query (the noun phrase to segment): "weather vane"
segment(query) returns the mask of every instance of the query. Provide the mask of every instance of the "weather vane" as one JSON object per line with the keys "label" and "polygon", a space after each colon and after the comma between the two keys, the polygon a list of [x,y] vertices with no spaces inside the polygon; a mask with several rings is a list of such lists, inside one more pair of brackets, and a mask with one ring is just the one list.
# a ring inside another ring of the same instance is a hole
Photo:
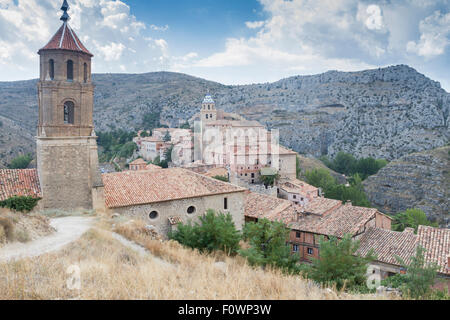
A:
{"label": "weather vane", "polygon": [[63,10],[64,12],[61,18],[59,19],[65,22],[67,22],[70,18],[67,12],[69,9],[70,8],[68,4],[67,0],[64,0],[63,4],[61,8],[62,12]]}

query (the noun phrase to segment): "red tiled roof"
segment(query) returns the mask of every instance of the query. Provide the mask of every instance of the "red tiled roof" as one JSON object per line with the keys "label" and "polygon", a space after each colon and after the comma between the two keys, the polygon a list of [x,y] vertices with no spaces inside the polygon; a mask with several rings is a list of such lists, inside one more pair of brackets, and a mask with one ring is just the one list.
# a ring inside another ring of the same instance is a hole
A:
{"label": "red tiled roof", "polygon": [[426,250],[425,255],[426,261],[430,263],[434,262],[438,264],[440,268],[439,272],[445,274],[450,275],[449,267],[448,262],[448,258],[450,254],[450,229],[442,229],[425,226],[420,225],[418,229],[418,244]]}
{"label": "red tiled roof", "polygon": [[307,203],[304,207],[304,212],[307,213],[317,215],[324,215],[331,211],[332,210],[336,209],[341,206],[342,206],[342,201],[320,197],[321,198],[316,198],[313,200]]}
{"label": "red tiled roof", "polygon": [[128,164],[131,165],[147,165],[147,162],[142,159],[143,158],[139,158],[135,160]]}
{"label": "red tiled roof", "polygon": [[93,56],[86,48],[81,42],[76,34],[66,21],[51,39],[46,46],[39,50],[39,53],[44,50],[66,50],[71,51],[80,52]]}
{"label": "red tiled roof", "polygon": [[301,207],[294,204],[290,201],[256,193],[248,191],[247,190],[245,198],[245,216],[258,219],[263,219],[265,218],[272,221],[280,221],[285,223],[289,223],[296,219],[296,214],[301,211]]}
{"label": "red tiled roof", "polygon": [[362,207],[357,207],[350,205],[344,205],[324,216],[310,215],[305,215],[298,221],[291,224],[292,229],[307,232],[341,238],[348,234],[354,235],[370,220],[376,216],[377,209],[366,208]]}
{"label": "red tiled roof", "polygon": [[171,169],[159,170],[127,171],[118,173],[109,173],[103,175],[103,180],[105,191],[105,200],[107,208],[114,208],[168,201],[213,195],[241,192],[246,190],[240,187],[198,174],[188,170],[180,168],[169,168]]}
{"label": "red tiled roof", "polygon": [[286,191],[286,192],[293,193],[304,194],[313,193],[317,194],[319,189],[302,181],[298,179],[290,179],[280,185],[280,189],[282,189]]}
{"label": "red tiled roof", "polygon": [[13,196],[30,196],[36,198],[41,198],[41,190],[37,170],[35,169],[20,169],[16,170],[4,169],[0,169],[0,201],[5,200]]}
{"label": "red tiled roof", "polygon": [[400,257],[406,264],[410,264],[410,258],[415,255],[418,237],[413,233],[407,231],[405,232],[399,232],[378,228],[371,227],[364,233],[360,239],[360,247],[358,251],[362,256],[366,256],[372,248],[377,256],[377,261],[398,266],[400,265],[396,258],[396,256]]}

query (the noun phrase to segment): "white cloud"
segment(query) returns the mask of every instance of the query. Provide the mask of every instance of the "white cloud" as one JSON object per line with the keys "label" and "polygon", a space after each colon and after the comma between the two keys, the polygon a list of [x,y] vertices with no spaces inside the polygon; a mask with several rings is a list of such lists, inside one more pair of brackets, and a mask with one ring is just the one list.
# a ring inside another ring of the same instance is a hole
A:
{"label": "white cloud", "polygon": [[[146,40],[157,27],[152,25],[148,26],[130,13],[129,5],[119,0],[71,0],[69,13],[71,17],[70,24],[86,47],[94,54],[93,67],[93,72],[136,72],[156,70],[162,69],[167,64],[169,51],[167,42],[163,39],[159,39],[155,45],[150,48]],[[62,13],[59,9],[62,1],[46,0],[0,0],[0,80],[15,80],[36,77],[38,73],[39,63],[37,51],[46,44],[61,25],[59,18]],[[159,59],[149,59],[149,56],[164,57],[164,62]],[[160,31],[167,27],[158,27]]]}
{"label": "white cloud", "polygon": [[166,31],[170,28],[169,27],[168,25],[162,26],[157,26],[152,24],[151,26],[150,24],[150,29],[156,31]]}
{"label": "white cloud", "polygon": [[444,54],[446,48],[450,43],[450,13],[443,14],[439,11],[437,11],[433,14],[420,22],[420,29],[421,35],[419,41],[411,41],[407,43],[407,51],[429,59]]}
{"label": "white cloud", "polygon": [[251,29],[257,29],[262,27],[263,25],[264,27],[265,22],[263,21],[255,21],[253,22],[247,22],[245,23],[248,28]]}
{"label": "white cloud", "polygon": [[384,26],[383,19],[380,7],[377,5],[369,5],[366,10],[367,18],[365,19],[365,23],[366,27],[370,30],[381,30]]}

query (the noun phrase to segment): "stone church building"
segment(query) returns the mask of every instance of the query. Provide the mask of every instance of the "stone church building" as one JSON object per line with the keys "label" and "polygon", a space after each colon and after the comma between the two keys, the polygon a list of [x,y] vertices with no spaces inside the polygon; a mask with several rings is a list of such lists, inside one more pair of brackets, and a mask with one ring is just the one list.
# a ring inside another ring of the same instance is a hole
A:
{"label": "stone church building", "polygon": [[62,24],[60,28],[47,44],[38,53],[40,57],[40,76],[38,87],[39,120],[37,131],[37,168],[42,194],[42,200],[40,204],[43,209],[98,209],[103,206],[102,193],[103,186],[98,167],[97,138],[94,130],[93,115],[94,86],[91,80],[91,60],[93,56],[81,42],[69,24],[68,4],[65,0],[61,9],[63,13],[61,18]]}

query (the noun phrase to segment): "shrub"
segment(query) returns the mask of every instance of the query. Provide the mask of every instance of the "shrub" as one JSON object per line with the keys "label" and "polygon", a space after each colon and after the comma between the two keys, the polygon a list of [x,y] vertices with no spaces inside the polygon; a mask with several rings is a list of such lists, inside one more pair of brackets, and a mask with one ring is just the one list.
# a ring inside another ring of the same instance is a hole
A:
{"label": "shrub", "polygon": [[40,198],[35,198],[28,196],[14,196],[12,197],[7,199],[3,201],[0,201],[0,207],[6,208],[17,211],[22,212],[29,212],[33,210],[36,206]]}
{"label": "shrub", "polygon": [[229,182],[229,181],[228,177],[224,176],[215,176],[212,178],[225,182]]}
{"label": "shrub", "polygon": [[9,218],[4,217],[0,217],[0,227],[2,227],[3,232],[6,239],[9,240],[13,240],[14,232],[14,226],[12,222]]}
{"label": "shrub", "polygon": [[239,248],[239,243],[241,239],[241,236],[234,223],[231,214],[216,213],[214,210],[208,210],[204,216],[199,218],[200,222],[185,224],[180,223],[176,231],[169,233],[169,238],[177,241],[185,246],[204,252],[222,251],[230,255],[236,254]]}
{"label": "shrub", "polygon": [[10,164],[7,166],[11,169],[26,169],[29,165],[33,159],[30,153],[26,155],[23,155],[19,156],[12,160]]}
{"label": "shrub", "polygon": [[436,263],[427,264],[425,260],[425,249],[420,246],[418,246],[416,250],[416,255],[411,258],[411,262],[407,265],[401,257],[396,257],[401,266],[407,270],[406,274],[398,276],[401,283],[399,287],[406,296],[415,299],[426,299],[433,293],[432,286],[435,282],[435,281],[439,268]]}
{"label": "shrub", "polygon": [[402,232],[407,228],[413,228],[417,234],[418,226],[420,225],[438,227],[438,224],[429,220],[426,215],[422,210],[418,209],[409,209],[405,211],[400,213],[393,217],[394,219],[392,226],[392,230]]}
{"label": "shrub", "polygon": [[244,240],[248,241],[250,248],[242,250],[239,253],[247,259],[251,265],[268,266],[279,268],[285,271],[293,273],[297,271],[297,263],[300,257],[296,254],[292,255],[290,246],[287,242],[289,237],[289,231],[283,223],[279,222],[272,222],[266,219],[262,219],[255,223],[248,223],[245,225],[243,234]]}
{"label": "shrub", "polygon": [[367,256],[363,257],[357,253],[359,246],[359,241],[353,241],[351,235],[347,235],[340,239],[332,237],[328,240],[321,236],[319,242],[319,247],[320,255],[319,259],[313,259],[311,266],[304,267],[307,277],[312,279],[317,282],[329,286],[335,286],[339,290],[345,288],[349,290],[355,290],[359,291],[366,286],[368,264],[375,259],[373,252],[369,252]]}

